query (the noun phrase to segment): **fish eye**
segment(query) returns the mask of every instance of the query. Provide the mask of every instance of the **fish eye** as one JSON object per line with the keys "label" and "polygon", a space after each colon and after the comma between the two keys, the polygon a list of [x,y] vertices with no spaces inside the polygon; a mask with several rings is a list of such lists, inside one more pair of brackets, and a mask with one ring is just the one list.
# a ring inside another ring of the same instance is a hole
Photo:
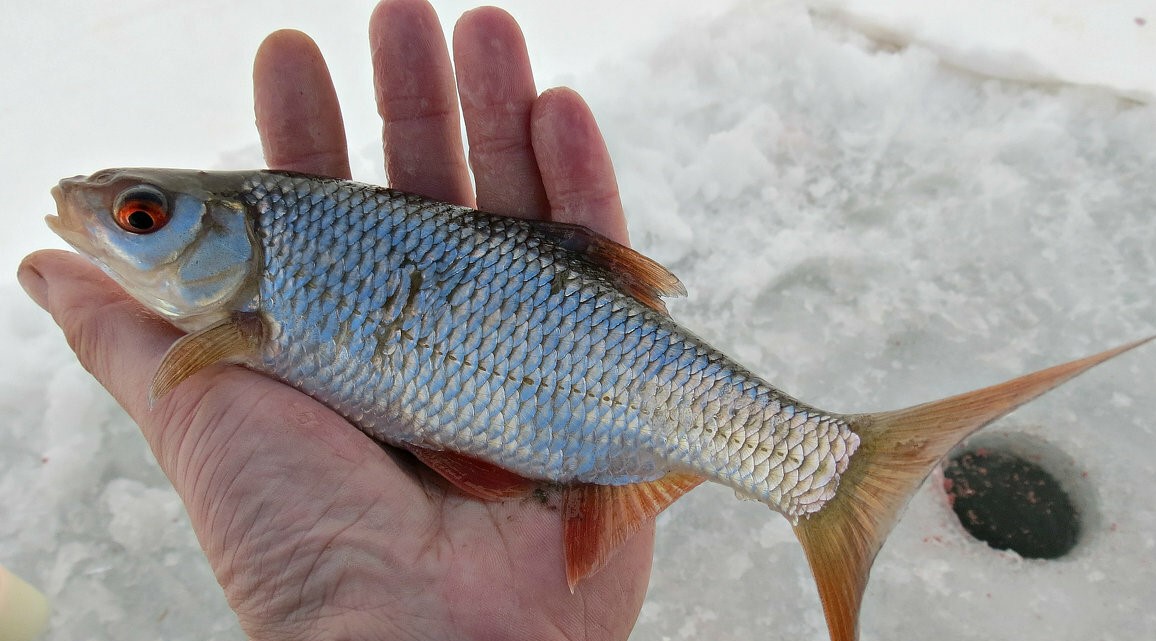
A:
{"label": "fish eye", "polygon": [[136,234],[148,234],[159,230],[165,226],[169,220],[170,216],[166,199],[163,194],[154,188],[142,185],[127,190],[118,197],[114,212],[114,218],[119,227],[128,232]]}

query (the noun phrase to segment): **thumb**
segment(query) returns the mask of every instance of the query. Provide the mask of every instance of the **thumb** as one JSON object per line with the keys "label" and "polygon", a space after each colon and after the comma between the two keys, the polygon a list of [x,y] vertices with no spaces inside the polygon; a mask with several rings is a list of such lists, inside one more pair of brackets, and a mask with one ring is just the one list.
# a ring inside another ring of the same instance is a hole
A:
{"label": "thumb", "polygon": [[[78,255],[59,251],[41,251],[24,258],[17,276],[29,295],[55,318],[80,362],[119,402],[140,427],[160,465],[183,500],[196,534],[232,606],[240,612],[265,612],[287,586],[299,597],[309,574],[334,540],[333,532],[354,531],[353,524],[363,518],[376,522],[373,539],[401,540],[406,528],[428,527],[430,520],[419,484],[396,466],[384,451],[332,411],[297,390],[252,371],[236,366],[213,366],[193,376],[150,409],[147,398],[150,379],[161,358],[180,332],[127,296],[118,285]],[[329,584],[321,581],[315,589],[324,592]]]}
{"label": "thumb", "polygon": [[[184,500],[194,522],[205,522],[213,504],[232,500],[226,496],[238,480],[263,478],[267,483],[278,469],[327,468],[330,473],[341,474],[347,466],[357,466],[382,453],[367,438],[323,405],[293,389],[257,373],[237,366],[213,366],[188,379],[150,409],[148,402],[150,380],[166,350],[182,333],[138,303],[87,260],[71,252],[44,250],[26,257],[18,269],[18,279],[30,297],[53,316],[82,365],[107,389],[141,429],[161,467]],[[298,460],[307,455],[308,463]]]}
{"label": "thumb", "polygon": [[[198,495],[189,484],[198,476],[196,469],[207,463],[201,459],[206,448],[195,446],[210,435],[202,431],[215,421],[193,420],[198,414],[204,415],[206,391],[225,368],[213,368],[205,375],[195,377],[150,411],[147,396],[151,377],[166,350],[181,333],[131,298],[114,282],[84,258],[70,252],[48,250],[34,253],[23,260],[16,276],[31,298],[52,315],[81,364],[106,388],[139,426],[162,468],[182,497]],[[226,437],[220,429],[214,438]],[[228,398],[218,402],[228,406]]]}
{"label": "thumb", "polygon": [[135,419],[142,416],[147,407],[147,390],[151,371],[170,344],[180,335],[179,331],[145,309],[91,263],[74,253],[55,250],[44,250],[29,255],[21,263],[17,274],[18,280],[32,299],[53,316],[82,365],[100,382]]}

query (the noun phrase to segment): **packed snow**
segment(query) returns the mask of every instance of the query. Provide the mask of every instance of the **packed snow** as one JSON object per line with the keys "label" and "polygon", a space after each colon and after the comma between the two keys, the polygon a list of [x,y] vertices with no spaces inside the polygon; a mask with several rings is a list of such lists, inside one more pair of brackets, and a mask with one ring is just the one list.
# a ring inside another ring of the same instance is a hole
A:
{"label": "packed snow", "polygon": [[[566,82],[585,95],[603,126],[617,168],[635,245],[679,273],[692,295],[671,305],[676,318],[791,394],[837,412],[894,408],[978,387],[1156,332],[1156,191],[1156,96],[1150,66],[1156,10],[1149,2],[979,2],[964,16],[944,2],[647,2],[546,3],[500,2],[524,25],[541,87]],[[39,220],[53,208],[47,190],[59,177],[119,165],[253,167],[261,162],[249,104],[248,64],[263,33],[288,25],[314,33],[331,62],[345,109],[358,178],[382,180],[364,33],[370,3],[344,3],[320,13],[308,2],[156,4],[138,0],[108,8],[60,2],[28,3],[0,26],[5,195],[0,324],[0,563],[46,592],[54,609],[45,640],[244,640],[190,531],[184,511],[132,423],[78,365],[52,321],[24,296],[12,277],[19,257],[35,247],[59,246]],[[1147,491],[1156,481],[1156,350],[1149,346],[1099,368],[1002,420],[982,438],[1039,459],[1061,479],[1085,514],[1085,531],[1075,551],[1061,560],[1031,561],[990,549],[962,531],[935,476],[916,497],[876,563],[863,608],[862,639],[1146,639],[1156,627],[1156,508]],[[822,614],[806,564],[785,520],[716,486],[698,489],[661,516],[653,578],[633,639],[827,639]],[[456,1],[434,3],[446,23],[470,5]],[[126,96],[125,88],[147,88],[146,99]]]}

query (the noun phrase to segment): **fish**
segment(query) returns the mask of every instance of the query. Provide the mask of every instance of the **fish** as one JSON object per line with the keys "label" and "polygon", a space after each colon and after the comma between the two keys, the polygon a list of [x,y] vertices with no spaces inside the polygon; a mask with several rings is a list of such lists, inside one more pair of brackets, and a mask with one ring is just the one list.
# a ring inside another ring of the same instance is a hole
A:
{"label": "fish", "polygon": [[681,281],[662,265],[583,226],[497,215],[372,185],[326,177],[267,170],[225,172],[127,167],[64,179],[53,190],[58,215],[46,217],[49,227],[121,285],[127,293],[186,333],[165,353],[152,382],[149,399],[156,401],[208,365],[233,362],[264,373],[319,399],[381,444],[405,449],[469,497],[492,501],[523,496],[544,484],[562,488],[563,547],[569,588],[600,569],[640,527],[699,484],[710,480],[769,507],[789,519],[813,571],[832,641],[858,638],[858,614],[873,560],[912,495],[942,458],[962,439],[1019,406],[1092,367],[1153,339],[1148,338],[975,391],[894,411],[847,414],[812,407],[776,388],[674,321],[662,299],[687,295]]}

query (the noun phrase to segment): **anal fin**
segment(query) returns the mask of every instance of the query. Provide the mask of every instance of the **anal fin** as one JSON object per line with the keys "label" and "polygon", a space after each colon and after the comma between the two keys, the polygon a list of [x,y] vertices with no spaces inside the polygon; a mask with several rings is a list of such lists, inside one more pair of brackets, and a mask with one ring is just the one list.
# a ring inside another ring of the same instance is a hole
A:
{"label": "anal fin", "polygon": [[702,476],[672,472],[655,481],[618,486],[583,484],[566,487],[563,505],[564,550],[568,586],[572,591],[579,581],[597,571],[609,561],[615,551],[646,523],[683,495],[704,481]]}

